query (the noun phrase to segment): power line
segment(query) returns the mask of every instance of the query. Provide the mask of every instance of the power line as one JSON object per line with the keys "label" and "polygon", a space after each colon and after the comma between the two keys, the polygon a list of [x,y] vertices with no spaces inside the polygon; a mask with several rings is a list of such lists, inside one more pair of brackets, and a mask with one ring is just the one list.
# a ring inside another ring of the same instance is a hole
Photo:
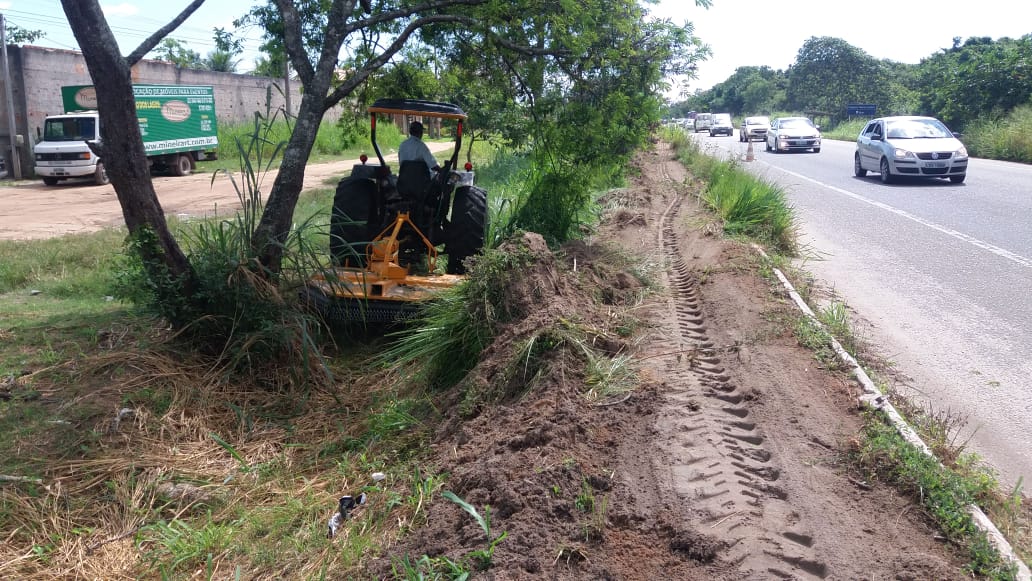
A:
{"label": "power line", "polygon": [[[30,26],[42,26],[46,28],[58,28],[70,38],[74,39],[66,20],[59,16],[21,10],[9,9],[7,13],[17,14],[19,21],[23,22]],[[205,50],[214,50],[217,46],[212,37],[202,38],[188,34],[175,34],[180,31],[200,33],[201,29],[195,27],[181,26],[170,34],[168,38],[174,38]],[[154,32],[132,27],[111,25],[109,22],[109,27],[116,36],[126,39],[146,39]],[[260,40],[253,38],[249,35],[241,35],[237,37],[243,42],[244,52],[260,53]],[[47,42],[77,51],[79,46],[73,46],[55,39],[51,31],[46,31],[45,38]],[[139,17],[134,20],[142,20],[156,23],[155,30],[166,23],[156,19],[143,17]]]}

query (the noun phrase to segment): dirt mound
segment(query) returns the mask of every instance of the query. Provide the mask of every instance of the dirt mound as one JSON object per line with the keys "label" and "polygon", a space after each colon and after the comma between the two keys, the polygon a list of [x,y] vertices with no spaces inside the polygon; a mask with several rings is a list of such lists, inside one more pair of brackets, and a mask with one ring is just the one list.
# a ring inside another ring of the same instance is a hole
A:
{"label": "dirt mound", "polygon": [[[391,561],[406,556],[481,565],[492,540],[504,533],[481,576],[492,579],[949,579],[963,577],[959,563],[917,507],[878,485],[858,487],[844,456],[860,422],[849,378],[817,366],[812,354],[798,346],[790,330],[791,307],[759,276],[752,251],[707,233],[708,217],[689,193],[684,169],[661,146],[636,162],[645,170],[631,187],[610,194],[609,206],[617,206],[596,238],[569,244],[554,258],[534,234],[520,242],[533,259],[528,270],[513,274],[508,299],[514,315],[461,386],[441,401],[444,419],[433,441],[438,470],[450,474],[446,487],[490,518],[491,537],[457,504],[438,499],[430,505],[427,525],[413,531],[372,567],[379,575],[389,574]],[[637,387],[632,392],[614,389],[622,365]],[[494,405],[468,405],[471,392]]]}

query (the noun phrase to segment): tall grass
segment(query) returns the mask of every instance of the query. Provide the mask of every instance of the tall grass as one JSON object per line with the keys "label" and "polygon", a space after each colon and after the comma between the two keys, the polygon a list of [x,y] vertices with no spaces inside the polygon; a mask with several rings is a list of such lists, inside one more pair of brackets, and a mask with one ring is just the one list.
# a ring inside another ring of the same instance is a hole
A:
{"label": "tall grass", "polygon": [[795,219],[784,192],[779,186],[761,180],[737,167],[734,163],[728,163],[717,168],[711,175],[710,183],[701,197],[724,221],[724,232],[733,235],[744,235],[758,240],[782,254],[794,255],[797,251]]}
{"label": "tall grass", "polygon": [[704,153],[698,145],[679,130],[669,130],[665,135],[671,142],[680,159],[693,173],[706,181],[707,185],[700,196],[716,213],[723,220],[723,230],[730,235],[746,236],[756,240],[782,255],[795,256],[798,252],[798,234],[794,212],[787,200],[784,190],[775,184],[764,181],[741,169],[736,162],[720,160]]}
{"label": "tall grass", "polygon": [[858,118],[856,119],[849,119],[842,121],[833,127],[821,128],[822,137],[829,139],[854,142],[852,141],[856,141],[857,137],[865,126],[869,120]]}
{"label": "tall grass", "polygon": [[112,228],[98,233],[69,235],[53,239],[25,241],[0,241],[0,295],[22,289],[38,290],[50,297],[71,298],[85,296],[102,296],[110,294],[114,276],[112,268],[125,233],[123,228]]}
{"label": "tall grass", "polygon": [[181,335],[201,351],[215,353],[229,369],[250,369],[289,359],[302,362],[298,369],[306,370],[320,352],[314,341],[314,332],[319,326],[313,317],[300,308],[289,291],[324,263],[322,252],[312,244],[311,223],[301,223],[294,228],[284,244],[284,270],[272,273],[257,259],[252,239],[263,211],[262,175],[272,167],[283,151],[285,142],[276,138],[283,122],[277,112],[267,111],[265,116],[256,113],[249,135],[235,139],[236,153],[240,169],[238,176],[228,172],[242,207],[232,218],[208,220],[185,224],[178,237],[189,260],[194,276],[192,288],[182,288],[182,280],[154,275],[139,257],[136,246],[153,234],[145,231],[130,239],[120,283],[116,288],[118,296],[172,322]]}
{"label": "tall grass", "polygon": [[[356,158],[362,153],[375,157],[370,144],[368,123],[343,124],[327,120],[320,124],[310,159],[318,161],[330,158]],[[239,154],[236,143],[249,140],[254,129],[252,122],[245,123],[220,124],[218,128],[219,145],[217,149],[219,160],[205,165],[212,168],[231,170],[237,166]],[[377,141],[382,151],[396,150],[404,137],[399,129],[391,123],[380,123],[377,127]],[[293,122],[279,117],[269,127],[267,137],[270,141],[286,143],[290,138]]]}
{"label": "tall grass", "polygon": [[512,272],[518,272],[526,263],[527,257],[518,251],[510,253],[499,250],[488,250],[478,258],[467,282],[442,292],[436,300],[429,302],[422,317],[409,328],[395,334],[396,342],[382,353],[382,364],[399,369],[414,369],[414,375],[432,388],[446,388],[458,382],[477,362],[481,352],[491,342],[498,324],[514,317],[513,306],[506,301],[505,290]]}
{"label": "tall grass", "polygon": [[1014,109],[1002,118],[986,117],[970,123],[961,137],[971,156],[1026,163],[1032,163],[1032,105],[1024,105]]}

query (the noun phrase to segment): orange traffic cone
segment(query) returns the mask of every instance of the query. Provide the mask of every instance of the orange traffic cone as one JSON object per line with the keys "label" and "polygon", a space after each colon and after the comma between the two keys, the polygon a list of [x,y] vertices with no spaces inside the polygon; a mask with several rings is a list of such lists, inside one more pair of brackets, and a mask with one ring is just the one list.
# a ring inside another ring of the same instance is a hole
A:
{"label": "orange traffic cone", "polygon": [[747,151],[745,159],[747,162],[754,161],[754,156],[753,143],[751,137],[748,141]]}

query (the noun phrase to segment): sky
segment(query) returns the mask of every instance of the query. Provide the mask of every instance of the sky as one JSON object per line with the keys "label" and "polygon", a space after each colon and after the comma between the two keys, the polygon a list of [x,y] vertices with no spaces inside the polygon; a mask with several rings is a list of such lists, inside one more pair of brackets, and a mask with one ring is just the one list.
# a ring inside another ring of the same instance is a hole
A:
{"label": "sky", "polygon": [[708,89],[730,77],[740,66],[764,66],[784,70],[795,61],[798,52],[808,38],[825,36],[842,39],[875,58],[915,64],[939,51],[951,47],[954,37],[1018,38],[1032,32],[1032,12],[1024,2],[1012,0],[939,0],[935,2],[921,2],[913,0],[865,0],[854,2],[834,0],[714,0],[710,9],[698,8],[693,0],[661,0],[658,4],[646,7],[657,17],[669,18],[679,25],[687,21],[694,23],[696,36],[711,47],[712,55],[708,61],[698,65],[697,80],[690,81],[689,92]]}
{"label": "sky", "polygon": [[[118,42],[122,55],[128,54],[156,30],[170,21],[189,4],[189,0],[101,0],[101,6]],[[9,22],[30,30],[43,30],[47,35],[33,44],[40,46],[78,50],[78,46],[69,26],[59,0],[0,0],[0,10]],[[208,0],[169,36],[180,40],[203,57],[214,49],[213,30],[217,26],[233,32],[233,21],[263,0]],[[238,72],[249,72],[253,67],[261,41],[261,31],[257,29],[239,31],[243,36],[245,52],[239,56]]]}
{"label": "sky", "polygon": [[[1016,0],[941,0],[931,3],[908,0],[864,0],[856,3],[837,0],[713,0],[710,9],[698,8],[693,0],[662,0],[647,7],[654,16],[674,20],[678,25],[690,20],[695,26],[695,34],[713,50],[710,59],[699,64],[697,78],[689,83],[688,91],[706,90],[730,77],[739,66],[765,66],[783,70],[793,63],[805,40],[816,35],[839,38],[875,57],[913,64],[951,45],[954,37],[1016,38],[1032,32],[1031,11]],[[118,40],[122,54],[128,54],[152,32],[169,21],[188,4],[188,0],[101,0],[101,5]],[[58,0],[0,0],[0,10],[9,21],[24,28],[45,31],[48,36],[35,43],[42,46],[78,49]],[[203,56],[214,49],[213,27],[222,27],[233,31],[232,22],[261,0],[208,0],[172,35]],[[240,56],[239,73],[251,71],[260,46],[260,30],[241,31],[246,51]],[[678,91],[672,89],[667,96],[676,100]]]}

